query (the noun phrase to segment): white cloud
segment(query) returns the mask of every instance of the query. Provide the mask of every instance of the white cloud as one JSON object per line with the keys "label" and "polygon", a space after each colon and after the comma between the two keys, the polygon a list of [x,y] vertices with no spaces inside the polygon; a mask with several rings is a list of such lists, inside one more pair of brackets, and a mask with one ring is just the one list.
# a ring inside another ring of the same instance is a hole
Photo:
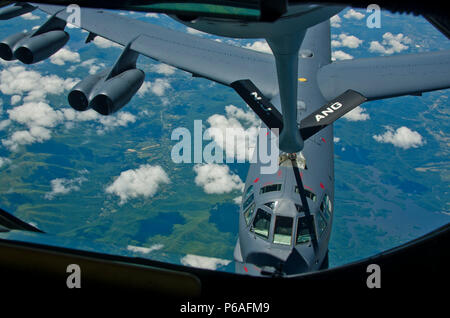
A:
{"label": "white cloud", "polygon": [[217,194],[228,193],[233,191],[238,190],[242,191],[244,186],[242,181],[239,176],[231,173],[227,165],[211,164],[198,164],[194,166],[194,170],[196,173],[195,181],[196,185],[203,187],[204,191],[209,194]]}
{"label": "white cloud", "polygon": [[22,100],[22,96],[18,95],[13,95],[11,98],[11,105],[14,105],[18,103]]}
{"label": "white cloud", "polygon": [[209,135],[216,144],[225,151],[227,158],[232,158],[236,157],[238,161],[251,160],[258,136],[260,121],[252,110],[247,111],[247,112],[232,105],[225,106],[226,116],[217,114],[210,116],[207,120],[210,126],[210,127],[207,131]]}
{"label": "white cloud", "polygon": [[169,80],[165,79],[158,78],[153,82],[147,82],[149,81],[144,82],[140,88],[137,93],[139,97],[142,97],[149,92],[151,92],[156,95],[160,97],[164,95],[166,90],[171,88],[171,86]]}
{"label": "white cloud", "polygon": [[387,32],[383,35],[383,39],[381,43],[377,41],[372,41],[370,44],[369,51],[375,53],[379,53],[389,55],[396,53],[399,53],[403,51],[409,49],[408,44],[411,44],[411,39],[401,33],[394,35],[390,32]]}
{"label": "white cloud", "polygon": [[7,119],[8,120],[4,120],[0,121],[0,131],[3,130],[11,124],[11,120]]}
{"label": "white cloud", "polygon": [[28,130],[15,131],[9,139],[3,139],[2,142],[3,145],[12,151],[17,151],[20,145],[24,145],[31,144],[37,142],[41,143],[51,138],[50,130],[46,128],[37,126],[31,128]]}
{"label": "white cloud", "polygon": [[397,147],[399,147],[403,149],[416,148],[425,144],[425,141],[419,133],[415,131],[413,131],[407,127],[403,126],[398,128],[394,131],[393,127],[386,126],[387,131],[381,135],[374,135],[373,137],[377,142],[384,143],[390,143]]}
{"label": "white cloud", "polygon": [[333,139],[334,143],[338,143],[340,140],[340,138],[338,137],[334,137]]}
{"label": "white cloud", "polygon": [[370,119],[370,115],[364,112],[367,110],[363,108],[359,106],[357,107],[346,114],[342,117],[350,121],[364,121]]}
{"label": "white cloud", "polygon": [[187,27],[186,30],[187,33],[197,35],[202,35],[207,33],[191,28],[192,27]]}
{"label": "white cloud", "polygon": [[235,198],[234,197],[233,201],[235,204],[240,205],[242,202],[242,196],[239,196]]}
{"label": "white cloud", "polygon": [[122,48],[122,46],[114,42],[100,36],[96,36],[92,42],[97,46],[101,48],[108,48],[115,47]]}
{"label": "white cloud", "polygon": [[[51,192],[47,193],[44,198],[51,200],[57,195],[63,195],[73,191],[77,191],[79,190],[82,183],[88,179],[83,176],[78,177],[73,179],[59,178],[58,178],[51,180],[51,184],[52,188]],[[84,170],[80,172],[83,174],[87,174],[87,170]]]}
{"label": "white cloud", "polygon": [[222,266],[226,266],[231,263],[231,262],[232,261],[223,259],[208,257],[189,254],[188,254],[182,258],[180,260],[183,265],[193,267],[212,270],[216,270],[217,268]]}
{"label": "white cloud", "polygon": [[334,15],[334,16],[330,18],[331,27],[339,28],[341,27],[341,23],[342,21],[340,17],[338,16],[340,15]]}
{"label": "white cloud", "polygon": [[0,168],[5,165],[10,163],[12,161],[9,159],[4,157],[0,157]]}
{"label": "white cloud", "polygon": [[147,13],[146,12],[145,17],[152,18],[159,18],[159,14],[155,13]]}
{"label": "white cloud", "polygon": [[333,51],[332,54],[332,61],[339,60],[353,59],[353,56],[340,50],[336,51]]}
{"label": "white cloud", "polygon": [[21,15],[21,19],[22,18],[26,20],[35,20],[40,19],[40,17],[31,13],[30,11],[29,13],[28,13]]}
{"label": "white cloud", "polygon": [[353,9],[349,9],[346,13],[345,15],[344,13],[344,18],[349,19],[353,19],[360,20],[364,18],[365,16],[365,14],[359,12]]}
{"label": "white cloud", "polygon": [[50,57],[50,62],[57,65],[65,65],[65,62],[76,63],[80,62],[80,57],[79,53],[68,50],[70,49],[63,48]]}
{"label": "white cloud", "polygon": [[131,251],[135,253],[149,254],[151,252],[162,249],[165,246],[162,244],[155,244],[149,247],[141,247],[130,245],[127,246],[127,250]]}
{"label": "white cloud", "polygon": [[71,89],[76,84],[77,80],[72,78],[63,79],[55,75],[42,75],[38,72],[31,70],[27,70],[24,66],[11,64],[11,66],[0,71],[0,91],[6,95],[17,95],[22,96],[28,94],[24,97],[24,101],[44,101],[48,94],[58,95],[63,93],[66,90]]}
{"label": "white cloud", "polygon": [[347,35],[343,33],[338,36],[339,40],[332,40],[331,42],[331,46],[334,47],[343,47],[354,48],[358,48],[359,46],[363,41],[352,35]]}
{"label": "white cloud", "polygon": [[[98,62],[96,58],[92,58],[82,62],[79,66],[85,67],[89,69],[89,74],[92,75],[98,73],[101,69],[105,69],[106,67],[107,66],[103,63],[102,62]],[[72,71],[76,69],[76,67],[72,68],[68,71],[72,70]]]}
{"label": "white cloud", "polygon": [[162,63],[155,65],[154,68],[155,72],[161,74],[167,75],[171,75],[175,73],[176,68],[173,67],[169,65]]}
{"label": "white cloud", "polygon": [[46,103],[42,102],[34,103],[36,102],[30,102],[14,108],[7,111],[9,114],[9,118],[12,120],[30,127],[36,126],[49,127],[55,127],[58,123],[64,119],[63,115],[60,111],[56,111]]}
{"label": "white cloud", "polygon": [[112,116],[102,116],[98,115],[97,119],[104,127],[103,129],[107,131],[115,127],[125,127],[129,125],[127,124],[134,123],[136,120],[136,116],[128,112],[122,111],[117,113]]}
{"label": "white cloud", "polygon": [[116,178],[112,184],[106,188],[106,192],[109,193],[114,194],[120,197],[120,205],[124,204],[128,199],[140,196],[146,198],[154,196],[160,185],[169,183],[170,181],[166,173],[161,166],[153,166],[146,164],[141,166],[137,169],[132,169],[121,172],[120,176]]}
{"label": "white cloud", "polygon": [[250,44],[251,43],[246,44],[245,47],[245,48],[250,49],[261,52],[266,53],[272,54],[272,52],[269,45],[268,44],[265,40],[260,40],[262,41],[256,41]]}

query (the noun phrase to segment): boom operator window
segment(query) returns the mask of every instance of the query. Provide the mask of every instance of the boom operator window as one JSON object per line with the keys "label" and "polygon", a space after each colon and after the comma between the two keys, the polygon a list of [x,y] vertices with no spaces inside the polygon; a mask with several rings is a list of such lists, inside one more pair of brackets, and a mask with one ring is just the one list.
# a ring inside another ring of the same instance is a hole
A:
{"label": "boom operator window", "polygon": [[269,235],[270,224],[271,220],[271,214],[261,209],[258,209],[255,216],[253,223],[252,231],[257,235],[267,239]]}

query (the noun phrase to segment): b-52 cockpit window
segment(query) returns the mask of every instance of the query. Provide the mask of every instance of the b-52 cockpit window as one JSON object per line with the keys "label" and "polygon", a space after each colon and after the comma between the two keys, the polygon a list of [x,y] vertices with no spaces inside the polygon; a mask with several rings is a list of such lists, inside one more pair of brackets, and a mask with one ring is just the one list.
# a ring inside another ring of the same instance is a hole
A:
{"label": "b-52 cockpit window", "polygon": [[281,190],[281,184],[273,184],[265,186],[260,189],[260,194],[263,194],[268,192],[279,191]]}
{"label": "b-52 cockpit window", "polygon": [[267,239],[269,235],[270,224],[271,218],[271,214],[261,209],[258,209],[255,218],[253,222],[253,226],[252,231],[254,231],[254,233]]}
{"label": "b-52 cockpit window", "polygon": [[[307,189],[305,189],[305,193],[306,197],[311,199],[312,201],[316,202],[317,198],[316,194],[315,194],[309,190]],[[298,193],[299,193],[299,191],[298,186],[295,186],[295,192]]]}
{"label": "b-52 cockpit window", "polygon": [[275,225],[273,241],[273,243],[287,245],[291,245],[292,232],[293,218],[289,217],[279,216],[276,217]]}
{"label": "b-52 cockpit window", "polygon": [[255,208],[255,204],[253,203],[244,213],[244,218],[247,226],[248,226],[252,218]]}
{"label": "b-52 cockpit window", "polygon": [[301,217],[299,218],[298,219],[298,224],[297,231],[296,244],[301,244],[309,242],[311,239],[311,234],[308,226],[307,217]]}

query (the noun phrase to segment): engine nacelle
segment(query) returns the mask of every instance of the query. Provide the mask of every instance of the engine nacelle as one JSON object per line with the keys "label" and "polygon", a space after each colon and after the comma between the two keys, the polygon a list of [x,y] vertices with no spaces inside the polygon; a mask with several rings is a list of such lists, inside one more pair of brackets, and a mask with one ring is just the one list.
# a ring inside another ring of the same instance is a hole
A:
{"label": "engine nacelle", "polygon": [[68,96],[68,100],[71,107],[79,111],[84,111],[89,109],[89,103],[91,94],[95,87],[105,79],[108,74],[110,70],[106,69],[94,75],[90,75],[80,82],[73,87]]}
{"label": "engine nacelle", "polygon": [[71,107],[79,111],[83,111],[92,108],[102,115],[109,115],[117,111],[127,104],[137,92],[143,83],[145,78],[145,73],[141,70],[134,68],[125,71],[107,80],[105,80],[111,69],[107,69],[94,75],[89,76],[75,86],[70,92],[68,96],[69,103]]}
{"label": "engine nacelle", "polygon": [[36,9],[37,8],[26,3],[21,4],[17,3],[15,5],[7,7],[0,9],[0,20],[7,20],[24,14],[32,11]]}
{"label": "engine nacelle", "polygon": [[55,30],[47,32],[27,38],[19,42],[14,48],[14,55],[17,59],[26,64],[32,64],[43,60],[49,57],[55,53],[65,45],[69,39],[69,34],[62,30]]}
{"label": "engine nacelle", "polygon": [[14,34],[6,38],[0,42],[0,58],[5,59],[3,60],[11,61],[15,59],[14,52],[14,50],[18,43],[28,37],[30,33],[28,32],[19,32],[21,33]]}
{"label": "engine nacelle", "polygon": [[117,111],[127,104],[137,92],[143,83],[145,78],[145,74],[142,70],[136,69],[131,69],[125,71],[110,79],[96,86],[92,93],[93,97],[88,105],[102,115],[109,115]]}

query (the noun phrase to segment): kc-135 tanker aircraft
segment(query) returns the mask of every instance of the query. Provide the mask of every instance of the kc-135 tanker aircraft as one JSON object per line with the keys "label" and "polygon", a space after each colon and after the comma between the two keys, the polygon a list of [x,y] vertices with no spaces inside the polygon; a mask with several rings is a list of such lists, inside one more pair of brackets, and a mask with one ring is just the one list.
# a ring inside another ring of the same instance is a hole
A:
{"label": "kc-135 tanker aircraft", "polygon": [[[286,13],[274,22],[242,21],[218,17],[172,16],[176,20],[194,29],[220,36],[236,38],[265,38],[274,55],[259,52],[175,31],[98,9],[82,8],[79,27],[89,32],[86,43],[100,36],[124,46],[124,50],[113,66],[83,80],[72,89],[68,96],[69,103],[75,110],[82,111],[92,108],[104,116],[118,111],[130,101],[144,81],[144,72],[136,68],[136,59],[141,54],[204,78],[233,88],[261,119],[263,127],[273,131],[267,138],[276,138],[279,143],[280,154],[276,173],[261,174],[262,163],[257,159],[251,163],[246,180],[239,217],[239,236],[234,252],[237,273],[254,275],[289,275],[328,268],[328,247],[333,219],[334,191],[333,122],[363,102],[406,95],[421,95],[421,93],[450,87],[450,51],[442,51],[331,62],[330,17],[342,11],[344,6],[289,3]],[[36,63],[49,57],[63,47],[69,40],[69,34],[64,31],[70,15],[65,6],[18,3],[0,10],[0,19],[8,19],[39,9],[51,15],[47,22],[35,30],[12,35],[0,42],[0,57],[6,60],[17,59],[26,64]]]}

